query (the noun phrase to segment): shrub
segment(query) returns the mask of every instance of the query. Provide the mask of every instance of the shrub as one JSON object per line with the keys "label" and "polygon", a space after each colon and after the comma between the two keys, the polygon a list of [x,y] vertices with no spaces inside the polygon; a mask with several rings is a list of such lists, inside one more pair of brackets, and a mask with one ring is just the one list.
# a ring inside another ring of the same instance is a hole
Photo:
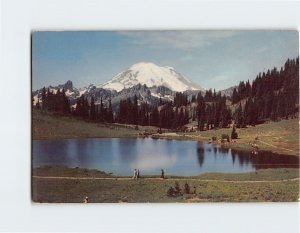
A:
{"label": "shrub", "polygon": [[175,186],[174,188],[172,187],[169,188],[167,192],[167,195],[170,197],[176,197],[182,195],[181,192],[181,190],[178,182],[175,182]]}
{"label": "shrub", "polygon": [[228,141],[226,142],[230,142],[230,139],[228,134],[222,134],[221,139],[223,140],[221,141],[226,140]]}
{"label": "shrub", "polygon": [[212,141],[216,141],[217,139],[217,137],[216,136],[212,136]]}
{"label": "shrub", "polygon": [[189,183],[185,183],[185,193],[188,194],[190,193],[190,188],[188,184]]}
{"label": "shrub", "polygon": [[171,197],[175,196],[175,191],[173,187],[170,187],[167,192],[167,195]]}
{"label": "shrub", "polygon": [[181,190],[178,182],[176,180],[175,185],[175,192],[176,194],[180,194]]}

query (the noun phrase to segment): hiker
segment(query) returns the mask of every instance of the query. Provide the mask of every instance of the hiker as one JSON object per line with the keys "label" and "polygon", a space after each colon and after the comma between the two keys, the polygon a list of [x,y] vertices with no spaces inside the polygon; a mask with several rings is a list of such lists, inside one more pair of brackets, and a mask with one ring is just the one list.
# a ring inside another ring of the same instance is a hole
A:
{"label": "hiker", "polygon": [[137,173],[137,179],[140,178],[140,170],[138,168]]}
{"label": "hiker", "polygon": [[86,196],[83,201],[85,203],[89,203],[89,199],[88,196]]}
{"label": "hiker", "polygon": [[164,178],[164,171],[165,170],[161,169],[161,178],[165,179]]}
{"label": "hiker", "polygon": [[132,179],[136,179],[137,177],[137,170],[135,168],[134,170]]}
{"label": "hiker", "polygon": [[193,194],[196,194],[196,186],[194,186]]}

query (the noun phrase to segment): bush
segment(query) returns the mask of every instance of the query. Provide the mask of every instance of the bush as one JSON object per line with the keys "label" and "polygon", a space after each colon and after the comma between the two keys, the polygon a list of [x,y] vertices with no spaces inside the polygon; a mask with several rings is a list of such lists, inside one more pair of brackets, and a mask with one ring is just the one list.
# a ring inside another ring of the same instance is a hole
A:
{"label": "bush", "polygon": [[175,191],[173,187],[170,187],[167,192],[167,195],[171,197],[175,196]]}
{"label": "bush", "polygon": [[213,136],[212,139],[212,141],[216,141],[217,139],[217,137]]}
{"label": "bush", "polygon": [[172,187],[169,188],[167,192],[167,195],[170,197],[176,197],[182,195],[181,192],[181,190],[178,182],[175,182],[175,186],[174,188]]}
{"label": "bush", "polygon": [[178,182],[175,182],[175,192],[176,194],[180,194],[181,190]]}
{"label": "bush", "polygon": [[190,188],[188,184],[186,182],[185,185],[185,193],[188,194],[190,193]]}
{"label": "bush", "polygon": [[228,134],[222,134],[221,139],[223,140],[221,141],[226,140],[228,141],[226,142],[230,142],[230,139]]}

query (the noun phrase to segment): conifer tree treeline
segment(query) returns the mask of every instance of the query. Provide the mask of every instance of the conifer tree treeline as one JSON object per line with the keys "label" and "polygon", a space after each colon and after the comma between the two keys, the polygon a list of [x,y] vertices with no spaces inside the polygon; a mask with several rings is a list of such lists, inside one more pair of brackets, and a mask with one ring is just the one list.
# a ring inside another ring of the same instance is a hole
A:
{"label": "conifer tree treeline", "polygon": [[91,97],[90,104],[87,98],[83,95],[76,99],[76,109],[71,108],[70,103],[68,99],[65,94],[65,90],[60,91],[59,88],[56,93],[53,93],[48,87],[47,92],[45,86],[42,90],[41,98],[42,102],[41,104],[38,100],[38,103],[36,104],[36,108],[41,109],[47,111],[57,112],[66,115],[72,115],[83,119],[87,119],[100,122],[114,122],[113,112],[112,107],[110,99],[108,107],[104,107],[102,100],[100,106],[95,104],[94,97]]}
{"label": "conifer tree treeline", "polygon": [[205,129],[210,129],[222,127],[227,127],[228,125],[231,121],[231,112],[226,105],[226,98],[225,96],[221,96],[221,92],[216,93],[214,89],[213,93],[211,89],[206,91],[204,98],[201,93],[201,92],[198,93],[197,100],[197,109],[198,129],[201,131]]}
{"label": "conifer tree treeline", "polygon": [[[45,86],[42,90],[42,109],[44,110],[58,112],[62,114],[69,114],[70,112],[70,104],[68,99],[65,94],[65,90],[63,88],[62,91],[58,90],[57,91],[55,95],[48,87],[47,92]],[[40,104],[38,101],[38,108],[40,108]]]}
{"label": "conifer tree treeline", "polygon": [[261,73],[260,72],[250,86],[249,80],[245,83],[240,81],[238,88],[235,88],[231,97],[232,103],[236,105],[234,117],[238,127],[244,127],[247,125],[254,125],[267,119],[275,121],[281,118],[286,118],[293,117],[299,110],[299,57],[295,59],[288,59],[283,67],[278,72],[277,68]]}
{"label": "conifer tree treeline", "polygon": [[95,105],[94,97],[91,97],[90,102],[88,100],[85,96],[85,95],[80,96],[82,97],[77,98],[75,110],[72,111],[73,115],[74,115],[81,118],[90,120],[98,122],[106,122],[110,123],[114,122],[113,110],[112,109],[111,100],[109,100],[108,106],[104,106],[102,99],[101,97],[101,101],[100,104]]}
{"label": "conifer tree treeline", "polygon": [[101,101],[100,104],[95,105],[95,101],[93,96],[91,99],[89,103],[88,99],[83,95],[78,98],[77,99],[76,104],[76,108],[77,109],[73,110],[73,115],[74,115],[81,118],[90,120],[98,122],[106,122],[110,123],[114,122],[113,112],[111,104],[111,101],[109,100],[108,106],[104,106],[102,99],[101,97]]}
{"label": "conifer tree treeline", "polygon": [[[140,125],[155,126],[163,128],[177,129],[181,127],[189,122],[189,113],[187,109],[182,106],[180,108],[176,106],[179,103],[167,102],[159,101],[159,105],[152,106],[147,103],[143,102],[138,103],[136,94],[133,99],[129,98],[120,101],[119,107],[119,111],[117,116],[116,121],[123,124],[131,124]],[[187,101],[187,96],[181,93],[176,95],[179,97],[178,101]]]}

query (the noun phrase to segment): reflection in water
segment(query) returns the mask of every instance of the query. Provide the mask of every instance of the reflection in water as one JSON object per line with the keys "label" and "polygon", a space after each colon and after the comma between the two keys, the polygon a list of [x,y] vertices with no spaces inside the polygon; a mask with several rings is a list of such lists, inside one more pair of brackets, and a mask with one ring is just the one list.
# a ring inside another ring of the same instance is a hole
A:
{"label": "reflection in water", "polygon": [[218,151],[217,147],[214,146],[213,149],[215,156],[218,152]]}
{"label": "reflection in water", "polygon": [[[203,147],[203,144],[201,143],[199,143],[199,147],[197,149],[197,156],[199,165],[201,168],[204,162],[204,159],[205,151]],[[209,151],[210,153],[211,151],[211,147]]]}
{"label": "reflection in water", "polygon": [[232,163],[234,164],[237,156],[238,156],[238,154],[236,150],[232,150],[231,148]]}
{"label": "reflection in water", "polygon": [[255,155],[249,152],[231,149],[212,144],[208,144],[192,141],[187,141],[165,140],[160,139],[154,140],[150,138],[143,139],[123,138],[120,139],[116,138],[108,139],[81,139],[59,140],[33,140],[32,156],[33,166],[50,165],[63,165],[71,167],[76,167],[91,168],[113,173],[119,175],[131,175],[134,168],[140,169],[143,174],[159,174],[161,169],[165,170],[166,174],[181,175],[196,175],[207,172],[247,172],[265,168],[299,167],[299,157],[295,156],[281,155],[274,154],[270,152],[260,152]]}
{"label": "reflection in water", "polygon": [[220,146],[218,149],[218,152],[223,154],[227,155],[229,151],[229,148],[228,148],[224,146]]}
{"label": "reflection in water", "polygon": [[204,154],[198,153],[198,155],[197,156],[200,167],[202,167],[202,166],[204,162]]}
{"label": "reflection in water", "polygon": [[295,168],[299,167],[299,157],[295,156],[285,155],[280,155],[267,151],[261,151],[257,154],[252,154],[251,152],[241,151],[236,150],[232,149],[231,152],[233,162],[237,156],[241,165],[248,164],[252,164],[257,171],[257,169],[276,168]]}

